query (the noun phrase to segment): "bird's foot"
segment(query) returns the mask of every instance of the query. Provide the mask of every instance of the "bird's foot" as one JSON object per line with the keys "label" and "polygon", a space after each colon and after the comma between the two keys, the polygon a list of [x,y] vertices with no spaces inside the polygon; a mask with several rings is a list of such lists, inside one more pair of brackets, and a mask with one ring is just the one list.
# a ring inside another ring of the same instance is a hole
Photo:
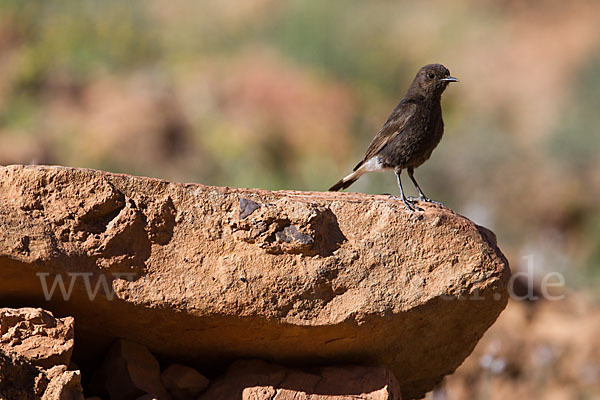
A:
{"label": "bird's foot", "polygon": [[409,211],[413,212],[418,211],[424,211],[423,209],[417,206],[412,202],[405,198],[400,198],[396,196],[392,195],[389,197],[395,200],[402,201]]}
{"label": "bird's foot", "polygon": [[408,197],[409,200],[413,202],[418,201],[427,202],[425,203],[430,203],[445,207],[443,203],[438,201],[433,200],[425,196],[420,196],[418,197]]}

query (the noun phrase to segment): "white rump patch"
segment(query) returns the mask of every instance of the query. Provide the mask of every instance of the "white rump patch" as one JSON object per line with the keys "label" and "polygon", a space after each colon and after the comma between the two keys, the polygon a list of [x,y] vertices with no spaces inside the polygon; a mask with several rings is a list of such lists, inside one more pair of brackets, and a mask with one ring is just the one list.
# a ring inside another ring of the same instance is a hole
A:
{"label": "white rump patch", "polygon": [[344,183],[354,179],[357,179],[364,174],[370,172],[383,171],[389,168],[384,168],[378,156],[372,158],[366,162],[357,170],[347,176],[343,179]]}
{"label": "white rump patch", "polygon": [[377,155],[366,162],[361,166],[360,170],[363,170],[363,172],[372,172],[381,171],[385,169],[382,164],[380,159]]}

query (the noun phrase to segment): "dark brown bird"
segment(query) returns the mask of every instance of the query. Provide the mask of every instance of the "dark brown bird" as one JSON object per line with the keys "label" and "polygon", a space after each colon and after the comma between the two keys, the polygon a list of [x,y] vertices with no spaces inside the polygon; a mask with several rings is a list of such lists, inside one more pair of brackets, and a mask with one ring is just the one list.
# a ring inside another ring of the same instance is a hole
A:
{"label": "dark brown bird", "polygon": [[429,159],[432,152],[441,140],[444,128],[440,101],[442,93],[450,82],[458,82],[457,78],[451,77],[448,69],[440,64],[432,64],[421,67],[404,97],[390,115],[369,146],[363,160],[356,165],[353,172],[332,186],[329,190],[334,191],[347,188],[365,173],[393,169],[396,175],[402,201],[410,211],[423,210],[415,205],[413,199],[407,199],[403,191],[400,175],[403,169],[407,170],[409,176],[419,193],[419,198],[415,199],[426,202],[434,202],[425,195],[414,178],[413,174],[415,169]]}

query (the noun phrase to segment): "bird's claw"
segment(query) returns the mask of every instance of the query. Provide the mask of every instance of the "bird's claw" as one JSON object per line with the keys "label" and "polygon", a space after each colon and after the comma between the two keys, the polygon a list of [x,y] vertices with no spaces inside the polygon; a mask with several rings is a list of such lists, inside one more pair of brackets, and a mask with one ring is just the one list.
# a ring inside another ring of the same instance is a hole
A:
{"label": "bird's claw", "polygon": [[407,208],[412,212],[419,211],[424,211],[423,209],[417,206],[412,202],[405,198],[400,198],[396,196],[392,195],[390,195],[390,199],[391,197],[392,199],[402,201]]}
{"label": "bird's claw", "polygon": [[433,200],[425,196],[421,196],[419,197],[408,197],[409,200],[413,202],[418,201],[435,204],[444,207],[444,204],[441,202]]}

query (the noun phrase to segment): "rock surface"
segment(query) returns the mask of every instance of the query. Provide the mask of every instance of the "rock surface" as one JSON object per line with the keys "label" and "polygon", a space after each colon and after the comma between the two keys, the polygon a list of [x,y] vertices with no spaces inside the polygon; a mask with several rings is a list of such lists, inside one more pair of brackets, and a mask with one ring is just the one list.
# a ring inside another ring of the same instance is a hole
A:
{"label": "rock surface", "polygon": [[420,397],[460,364],[506,305],[509,268],[491,232],[444,208],[424,204],[425,213],[408,213],[401,203],[384,196],[343,193],[274,192],[171,183],[160,180],[61,167],[8,166],[0,169],[0,300],[4,304],[38,305],[62,315],[73,315],[78,322],[76,358],[96,357],[117,337],[127,338],[145,345],[155,354],[215,367],[239,358],[262,358],[285,363],[316,364],[339,363],[375,363],[388,366],[399,381],[404,398]]}
{"label": "rock surface", "polygon": [[327,367],[315,368],[305,371],[287,368],[257,360],[245,360],[233,363],[226,374],[212,383],[210,387],[198,400],[228,400],[232,399],[249,400],[293,400],[297,399],[316,400],[348,400],[352,399],[375,400],[401,400],[399,385],[391,372],[385,367],[351,366]]}
{"label": "rock surface", "polygon": [[72,317],[56,318],[49,312],[41,309],[31,308],[16,309],[0,308],[0,398],[14,400],[83,400],[83,396],[81,384],[81,373],[77,370],[67,370],[73,349],[74,323]]}

